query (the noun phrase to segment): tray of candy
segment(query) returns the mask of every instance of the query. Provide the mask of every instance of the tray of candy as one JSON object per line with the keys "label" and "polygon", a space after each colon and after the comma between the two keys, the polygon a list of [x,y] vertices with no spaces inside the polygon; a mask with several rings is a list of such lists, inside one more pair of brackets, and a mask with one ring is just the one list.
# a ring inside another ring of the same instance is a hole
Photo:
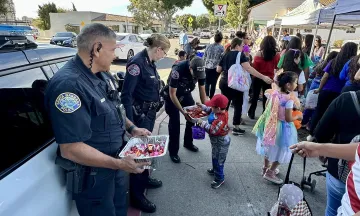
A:
{"label": "tray of candy", "polygon": [[120,152],[119,157],[121,158],[125,157],[129,155],[134,155],[135,157],[135,161],[138,162],[149,161],[149,159],[151,159],[161,157],[165,155],[168,149],[169,140],[169,136],[167,135],[158,135],[158,136],[136,137],[131,138],[126,145],[122,151]]}
{"label": "tray of candy", "polygon": [[190,106],[184,107],[184,110],[188,113],[190,117],[193,121],[195,124],[198,119],[206,120],[208,117],[208,113],[206,113],[206,112],[202,110],[202,108],[196,105],[193,106]]}

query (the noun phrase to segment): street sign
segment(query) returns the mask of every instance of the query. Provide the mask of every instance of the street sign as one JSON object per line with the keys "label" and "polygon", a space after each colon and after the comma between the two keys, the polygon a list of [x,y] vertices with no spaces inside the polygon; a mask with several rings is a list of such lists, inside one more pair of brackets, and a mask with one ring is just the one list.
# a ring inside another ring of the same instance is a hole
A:
{"label": "street sign", "polygon": [[218,17],[222,17],[226,16],[226,12],[227,6],[226,4],[217,4],[216,6],[215,4],[214,11],[214,15]]}
{"label": "street sign", "polygon": [[193,22],[193,18],[191,17],[189,17],[188,20],[189,23],[192,23]]}
{"label": "street sign", "polygon": [[86,24],[82,21],[80,25],[83,26]]}

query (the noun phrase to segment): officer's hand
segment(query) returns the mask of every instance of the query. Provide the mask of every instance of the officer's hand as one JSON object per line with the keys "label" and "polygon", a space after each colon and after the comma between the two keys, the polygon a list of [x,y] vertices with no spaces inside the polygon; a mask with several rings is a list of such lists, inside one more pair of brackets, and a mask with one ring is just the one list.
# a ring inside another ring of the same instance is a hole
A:
{"label": "officer's hand", "polygon": [[120,169],[126,172],[138,174],[138,173],[142,173],[144,171],[143,167],[151,165],[151,163],[149,162],[145,162],[137,163],[134,161],[134,157],[135,156],[131,155],[126,157],[122,159],[120,164],[121,164],[119,168]]}
{"label": "officer's hand", "polygon": [[131,135],[134,136],[150,136],[151,134],[151,132],[144,128],[136,128],[138,127],[134,128],[131,132]]}
{"label": "officer's hand", "polygon": [[189,114],[184,110],[183,112],[182,112],[186,120],[192,122],[192,120]]}

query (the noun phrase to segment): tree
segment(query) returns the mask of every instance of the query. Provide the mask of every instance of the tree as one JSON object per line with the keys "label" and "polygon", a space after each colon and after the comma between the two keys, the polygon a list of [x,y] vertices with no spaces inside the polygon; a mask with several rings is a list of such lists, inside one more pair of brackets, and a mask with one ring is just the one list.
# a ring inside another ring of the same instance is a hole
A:
{"label": "tree", "polygon": [[193,0],[130,0],[130,4],[127,9],[133,14],[135,20],[138,24],[146,26],[150,26],[153,19],[157,19],[163,21],[166,29],[167,30],[174,14],[180,9],[182,9],[187,6],[190,6]]}
{"label": "tree", "polygon": [[73,11],[77,11],[76,7],[75,7],[74,3],[72,3],[73,9]]}
{"label": "tree", "polygon": [[50,13],[56,13],[59,11],[54,3],[45,3],[47,4],[39,5],[38,4],[39,9],[38,10],[38,15],[41,22],[39,26],[41,30],[48,30],[51,28],[50,19]]}
{"label": "tree", "polygon": [[8,4],[8,0],[0,0],[0,14],[2,15],[6,15],[8,12],[8,6],[7,8]]}
{"label": "tree", "polygon": [[57,13],[64,13],[74,11],[72,9],[68,9],[59,7],[57,9]]}
{"label": "tree", "polygon": [[210,20],[208,16],[209,15],[202,14],[204,15],[201,15],[197,17],[196,18],[197,27],[204,29],[204,28],[208,28],[210,24]]}
{"label": "tree", "polygon": [[[197,21],[195,16],[190,14],[185,14],[180,16],[179,16],[176,21],[178,25],[179,25],[185,29],[188,30],[190,29],[190,26],[193,30],[194,29],[198,28]],[[191,16],[193,20],[191,24],[193,25],[191,26],[190,25],[190,24],[188,20]]]}

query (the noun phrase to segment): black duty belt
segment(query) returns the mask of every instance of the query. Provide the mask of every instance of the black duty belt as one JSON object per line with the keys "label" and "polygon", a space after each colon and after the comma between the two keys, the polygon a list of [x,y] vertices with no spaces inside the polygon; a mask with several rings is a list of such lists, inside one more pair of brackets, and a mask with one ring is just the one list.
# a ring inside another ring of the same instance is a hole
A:
{"label": "black duty belt", "polygon": [[145,102],[136,102],[134,106],[137,110],[147,111],[148,110],[155,110],[160,106],[160,102],[149,102],[143,101]]}

